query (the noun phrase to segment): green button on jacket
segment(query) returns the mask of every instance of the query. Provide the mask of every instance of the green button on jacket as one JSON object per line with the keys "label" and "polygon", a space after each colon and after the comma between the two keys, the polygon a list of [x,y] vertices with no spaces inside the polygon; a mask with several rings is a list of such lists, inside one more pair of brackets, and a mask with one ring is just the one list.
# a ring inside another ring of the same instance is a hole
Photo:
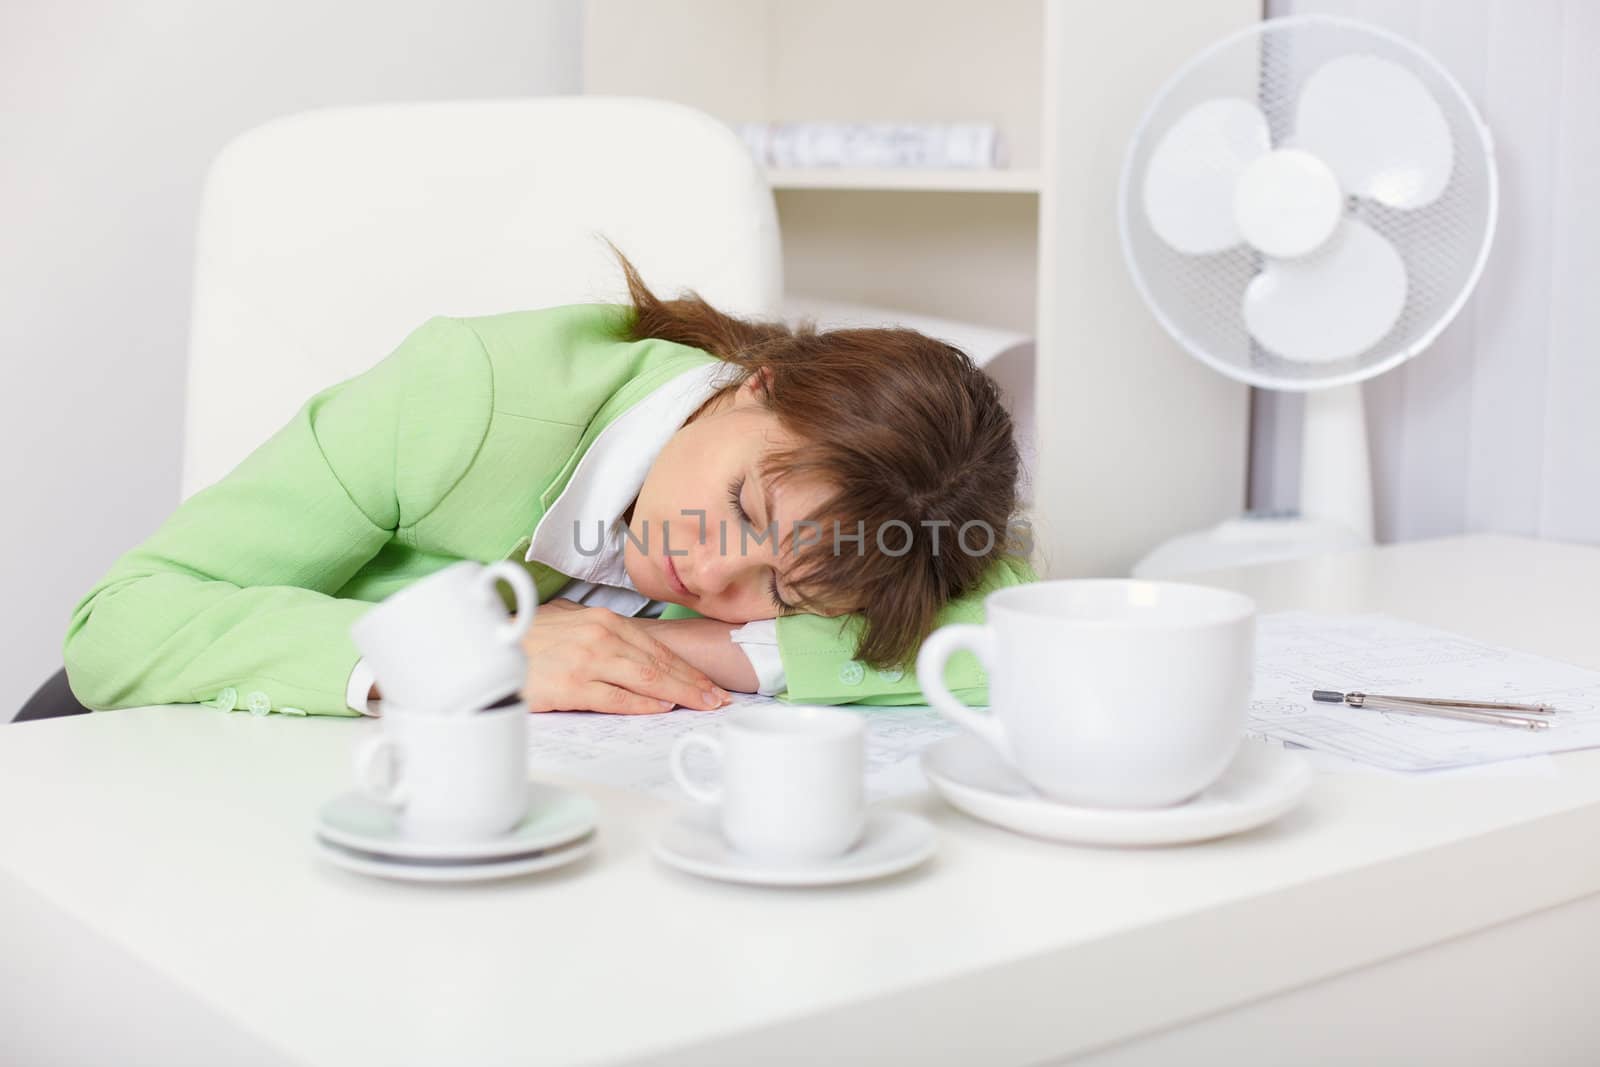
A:
{"label": "green button on jacket", "polygon": [[[121,557],[75,608],[62,648],[71,690],[85,706],[104,709],[162,703],[253,701],[312,714],[351,716],[344,690],[357,656],[349,626],[375,602],[454,561],[520,559],[527,535],[567,483],[591,442],[617,416],[665,382],[714,358],[699,350],[660,340],[619,341],[630,309],[611,305],[585,305],[462,319],[433,317],[367,371],[313,395],[292,419],[220,481],[189,498],[150,538]],[[781,618],[776,629],[792,702],[904,703],[921,701],[912,672],[892,682],[893,672],[850,671],[857,619]],[[941,622],[979,620],[984,590],[1033,579],[1025,564],[1002,562],[983,591],[947,607]],[[985,698],[976,662],[966,653],[952,659],[947,676],[953,690],[978,703]],[[528,563],[544,600],[565,584],[565,577]]]}

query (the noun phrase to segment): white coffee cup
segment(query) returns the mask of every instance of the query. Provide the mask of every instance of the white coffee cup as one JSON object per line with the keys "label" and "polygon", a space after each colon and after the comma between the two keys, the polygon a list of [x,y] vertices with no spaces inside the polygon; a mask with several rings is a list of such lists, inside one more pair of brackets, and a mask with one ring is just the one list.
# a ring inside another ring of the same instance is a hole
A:
{"label": "white coffee cup", "polygon": [[[859,840],[864,826],[864,729],[860,716],[829,708],[764,706],[736,709],[718,726],[681,737],[671,752],[670,765],[674,778],[689,796],[704,803],[720,804],[720,824],[725,839],[735,850],[754,859],[776,863],[815,861],[842,855]],[[684,759],[693,747],[704,747],[719,759],[721,784],[709,786],[695,782],[685,770]]]}
{"label": "white coffee cup", "polygon": [[[1196,585],[1135,580],[1071,580],[1036,583],[1002,589],[986,597],[987,625],[952,625],[936,631],[923,645],[916,664],[920,687],[935,709],[988,741],[1030,785],[1048,797],[1079,806],[1149,809],[1181,803],[1218,780],[1242,741],[1253,678],[1255,604],[1243,594]],[[943,682],[948,657],[962,648],[975,653],[987,671],[991,712],[981,715],[957,701]]]}
{"label": "white coffee cup", "polygon": [[[371,668],[387,708],[394,703],[422,712],[445,708],[474,709],[521,689],[526,680],[527,662],[520,643],[537,610],[537,592],[527,571],[512,561],[501,561],[485,566],[471,560],[450,565],[396,592],[357,619],[351,628],[352,639]],[[495,586],[503,579],[515,593],[516,619],[508,618]]]}
{"label": "white coffee cup", "polygon": [[385,709],[379,733],[358,743],[354,757],[356,784],[369,796],[393,809],[404,836],[425,841],[476,841],[495,837],[511,829],[527,815],[529,804],[526,706],[521,701],[498,708],[445,715],[390,706]]}

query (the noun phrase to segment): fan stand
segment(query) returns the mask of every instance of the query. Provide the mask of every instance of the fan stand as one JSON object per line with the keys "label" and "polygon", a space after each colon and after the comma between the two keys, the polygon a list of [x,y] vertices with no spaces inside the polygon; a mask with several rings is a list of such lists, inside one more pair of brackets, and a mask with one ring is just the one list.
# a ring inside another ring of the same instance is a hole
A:
{"label": "fan stand", "polygon": [[1359,383],[1316,390],[1306,393],[1301,462],[1300,512],[1253,513],[1230,519],[1210,529],[1181,535],[1162,544],[1132,567],[1132,576],[1147,579],[1169,578],[1228,567],[1294,559],[1370,546],[1373,541],[1371,476],[1363,396]]}
{"label": "fan stand", "polygon": [[1374,541],[1371,472],[1363,395],[1360,383],[1308,391],[1304,408],[1300,488],[1300,511],[1306,517],[1341,524],[1368,545]]}

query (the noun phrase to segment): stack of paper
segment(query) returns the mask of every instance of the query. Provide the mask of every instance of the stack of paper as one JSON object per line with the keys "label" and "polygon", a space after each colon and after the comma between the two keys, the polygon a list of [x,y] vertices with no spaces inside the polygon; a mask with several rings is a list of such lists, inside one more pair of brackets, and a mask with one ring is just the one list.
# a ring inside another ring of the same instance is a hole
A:
{"label": "stack of paper", "polygon": [[[1379,615],[1323,615],[1293,612],[1262,616],[1258,625],[1257,668],[1249,728],[1256,733],[1392,770],[1415,771],[1457,767],[1600,746],[1600,672],[1504,648],[1485,645],[1453,633]],[[1312,701],[1313,689],[1393,695],[1550,704],[1559,709],[1551,729],[1537,731]]]}

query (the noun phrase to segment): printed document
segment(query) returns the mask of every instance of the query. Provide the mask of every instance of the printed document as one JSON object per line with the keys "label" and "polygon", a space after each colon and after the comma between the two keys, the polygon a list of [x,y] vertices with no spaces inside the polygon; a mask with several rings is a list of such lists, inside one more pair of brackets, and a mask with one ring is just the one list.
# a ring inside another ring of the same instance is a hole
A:
{"label": "printed document", "polygon": [[[1258,619],[1256,676],[1250,719],[1251,732],[1392,770],[1417,771],[1464,766],[1600,746],[1600,672],[1509,649],[1481,644],[1457,634],[1380,615],[1326,615],[1286,611]],[[1552,728],[1538,731],[1312,701],[1313,689],[1516,703],[1548,703],[1558,708]]]}

